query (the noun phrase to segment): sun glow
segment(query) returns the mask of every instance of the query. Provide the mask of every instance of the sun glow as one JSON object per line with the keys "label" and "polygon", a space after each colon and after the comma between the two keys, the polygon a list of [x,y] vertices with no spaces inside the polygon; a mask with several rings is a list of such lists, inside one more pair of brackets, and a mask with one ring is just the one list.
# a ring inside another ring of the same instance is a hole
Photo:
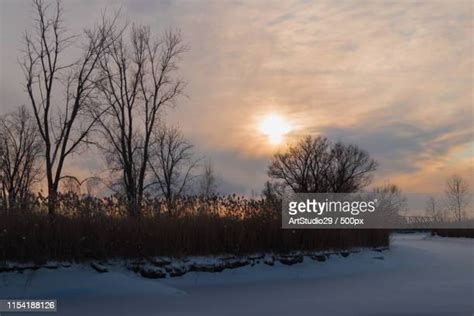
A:
{"label": "sun glow", "polygon": [[284,137],[291,129],[291,127],[287,120],[276,114],[269,114],[264,116],[260,122],[258,126],[259,131],[267,137],[270,144],[274,145],[278,145],[283,141]]}

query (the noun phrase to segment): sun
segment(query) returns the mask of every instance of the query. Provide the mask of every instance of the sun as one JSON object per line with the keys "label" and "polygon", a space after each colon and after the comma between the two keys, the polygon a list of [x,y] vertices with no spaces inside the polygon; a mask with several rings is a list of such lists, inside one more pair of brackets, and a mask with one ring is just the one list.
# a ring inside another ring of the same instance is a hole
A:
{"label": "sun", "polygon": [[284,137],[291,129],[291,127],[287,120],[277,114],[272,113],[264,116],[258,125],[258,129],[263,135],[267,136],[269,143],[273,145],[278,145],[283,141]]}

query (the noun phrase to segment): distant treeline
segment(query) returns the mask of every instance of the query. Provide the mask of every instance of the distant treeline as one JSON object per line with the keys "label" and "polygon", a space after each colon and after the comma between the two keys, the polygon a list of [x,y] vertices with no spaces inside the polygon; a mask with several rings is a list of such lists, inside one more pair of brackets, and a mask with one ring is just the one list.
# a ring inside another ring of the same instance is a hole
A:
{"label": "distant treeline", "polygon": [[431,234],[435,236],[446,237],[459,237],[470,238],[474,238],[474,229],[435,229],[431,231]]}

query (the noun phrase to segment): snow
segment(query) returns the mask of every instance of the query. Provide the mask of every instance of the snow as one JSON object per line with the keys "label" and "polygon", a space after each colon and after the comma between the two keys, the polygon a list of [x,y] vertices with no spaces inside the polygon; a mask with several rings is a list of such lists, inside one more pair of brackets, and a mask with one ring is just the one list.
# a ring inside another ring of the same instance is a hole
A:
{"label": "snow", "polygon": [[[472,315],[474,311],[474,239],[428,237],[424,234],[393,235],[391,250],[380,252],[366,250],[351,254],[346,258],[333,254],[324,263],[304,257],[304,263],[287,266],[275,261],[274,267],[261,263],[254,266],[247,266],[218,273],[190,272],[181,277],[151,280],[116,266],[107,273],[98,273],[89,266],[74,265],[69,268],[60,268],[56,270],[43,269],[18,273],[0,273],[0,298],[54,298],[58,300],[58,315],[400,315]],[[208,263],[215,259],[197,258],[197,262]]]}

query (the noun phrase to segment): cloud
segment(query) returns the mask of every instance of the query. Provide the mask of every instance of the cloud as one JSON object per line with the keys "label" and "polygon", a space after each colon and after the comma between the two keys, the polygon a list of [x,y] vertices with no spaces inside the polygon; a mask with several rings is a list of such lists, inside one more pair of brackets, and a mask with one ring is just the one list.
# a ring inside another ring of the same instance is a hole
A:
{"label": "cloud", "polygon": [[[376,181],[396,180],[402,188],[435,189],[433,183],[441,184],[450,170],[466,171],[473,153],[467,149],[473,142],[473,44],[472,40],[473,10],[471,1],[273,1],[222,1],[176,2],[170,1],[123,1],[122,9],[128,20],[149,24],[155,34],[169,27],[179,27],[190,48],[181,65],[181,74],[188,81],[187,94],[176,109],[166,111],[169,120],[179,125],[200,151],[211,157],[219,166],[226,181],[240,187],[258,187],[265,179],[266,165],[274,150],[256,130],[257,119],[268,112],[282,113],[296,128],[289,137],[292,141],[305,134],[326,134],[332,138],[359,143],[380,161],[381,169]],[[27,103],[21,87],[21,72],[15,63],[21,43],[19,39],[24,28],[30,23],[27,3],[20,1],[2,1],[2,33],[1,80],[2,112],[16,104]],[[116,8],[117,2],[104,0],[84,3],[79,1],[64,2],[71,30],[79,32],[86,23],[91,23],[105,6]]]}

